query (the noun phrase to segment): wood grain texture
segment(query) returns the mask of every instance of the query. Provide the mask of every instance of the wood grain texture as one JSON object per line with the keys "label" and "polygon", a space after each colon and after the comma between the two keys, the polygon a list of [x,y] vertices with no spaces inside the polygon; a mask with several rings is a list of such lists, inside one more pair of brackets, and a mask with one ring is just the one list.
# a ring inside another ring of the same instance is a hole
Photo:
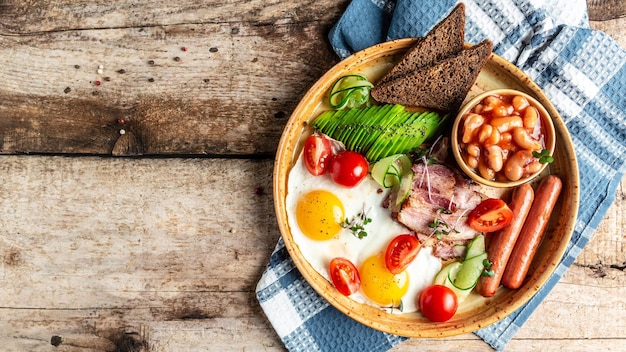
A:
{"label": "wood grain texture", "polygon": [[[0,109],[0,153],[59,153],[111,155],[122,130],[133,133],[138,143],[130,154],[155,155],[269,155],[273,154],[287,117],[312,83],[338,60],[328,49],[325,38],[330,24],[336,17],[340,6],[333,3],[328,12],[328,2],[300,3],[285,7],[279,3],[253,2],[225,4],[218,2],[182,4],[172,8],[160,2],[124,2],[95,6],[76,2],[64,3],[29,1],[24,5],[10,2],[2,8],[4,14],[0,23],[0,82],[0,100],[4,101]],[[235,7],[240,15],[231,17]]]}
{"label": "wood grain texture", "polygon": [[183,326],[202,322],[197,329],[206,329],[208,334],[218,334],[220,329],[229,330],[235,337],[256,328],[258,338],[274,342],[254,297],[254,287],[278,238],[271,194],[272,165],[271,161],[198,159],[118,159],[10,156],[2,158],[0,165],[0,214],[0,295],[3,299],[0,308],[0,340],[20,351],[30,345],[34,351],[47,345],[53,336],[60,336],[67,342],[72,337],[85,347],[118,346],[126,334],[149,334],[154,321],[157,329],[181,325],[172,332],[184,331]]}
{"label": "wood grain texture", "polygon": [[591,21],[603,21],[616,19],[626,17],[626,2],[622,0],[588,0],[587,3],[588,11],[588,15]]}

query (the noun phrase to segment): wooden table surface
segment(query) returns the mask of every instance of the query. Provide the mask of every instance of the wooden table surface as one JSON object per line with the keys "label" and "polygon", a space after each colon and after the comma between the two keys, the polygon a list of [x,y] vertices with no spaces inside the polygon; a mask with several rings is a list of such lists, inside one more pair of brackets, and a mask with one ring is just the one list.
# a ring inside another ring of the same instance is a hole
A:
{"label": "wooden table surface", "polygon": [[[280,351],[285,349],[257,303],[254,290],[279,235],[271,195],[273,159],[282,130],[292,110],[311,84],[338,61],[325,36],[348,4],[348,0],[291,1],[137,0],[91,1],[67,0],[0,0],[0,309],[0,349],[4,351],[259,351]],[[626,177],[605,219],[577,261],[509,345],[510,351],[543,350],[626,350],[626,236]],[[626,3],[622,0],[588,0],[592,28],[604,30],[626,48]],[[489,347],[471,333],[447,339],[412,339],[394,350],[488,351]]]}

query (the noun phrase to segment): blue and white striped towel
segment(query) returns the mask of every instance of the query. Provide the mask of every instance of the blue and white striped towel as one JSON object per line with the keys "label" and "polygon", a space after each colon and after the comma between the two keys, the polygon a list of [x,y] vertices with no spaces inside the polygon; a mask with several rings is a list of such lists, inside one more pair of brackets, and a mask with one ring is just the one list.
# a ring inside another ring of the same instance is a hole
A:
{"label": "blue and white striped towel", "polygon": [[[487,37],[494,43],[494,52],[518,66],[540,86],[558,110],[565,121],[574,143],[580,170],[580,209],[573,236],[562,261],[544,287],[524,306],[504,319],[475,333],[495,349],[502,350],[556,284],[585,246],[613,201],[619,183],[626,169],[626,51],[604,33],[589,29],[585,0],[534,1],[520,0],[467,0],[466,4],[466,42],[477,43]],[[293,264],[281,240],[278,244],[257,287],[257,296],[262,308],[287,348],[292,351],[386,351],[406,339],[370,329],[342,314],[324,300],[307,284]],[[386,40],[424,35],[456,5],[456,1],[400,0],[353,0],[329,35],[330,43],[342,59],[352,53]]]}

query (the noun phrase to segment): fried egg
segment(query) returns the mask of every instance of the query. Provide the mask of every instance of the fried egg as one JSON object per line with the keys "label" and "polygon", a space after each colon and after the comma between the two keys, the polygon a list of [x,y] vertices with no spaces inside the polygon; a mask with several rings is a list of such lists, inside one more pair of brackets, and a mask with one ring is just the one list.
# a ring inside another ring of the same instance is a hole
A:
{"label": "fried egg", "polygon": [[[401,304],[403,313],[417,311],[418,296],[422,289],[431,284],[434,277],[441,268],[441,261],[432,255],[432,248],[422,248],[419,254],[404,272],[394,276],[386,269],[384,257],[387,246],[397,235],[411,233],[407,228],[393,219],[389,210],[382,205],[388,193],[369,175],[353,188],[348,188],[335,184],[329,175],[312,176],[306,168],[301,154],[289,174],[286,201],[288,223],[294,241],[298,246],[303,256],[317,272],[330,281],[329,264],[334,257],[342,257],[351,261],[358,268],[361,279],[361,289],[349,297],[359,302],[386,309],[395,313],[400,313],[400,309],[395,309]],[[341,222],[348,222],[363,213],[372,221],[363,226],[367,235],[359,239],[351,230],[342,226]]]}

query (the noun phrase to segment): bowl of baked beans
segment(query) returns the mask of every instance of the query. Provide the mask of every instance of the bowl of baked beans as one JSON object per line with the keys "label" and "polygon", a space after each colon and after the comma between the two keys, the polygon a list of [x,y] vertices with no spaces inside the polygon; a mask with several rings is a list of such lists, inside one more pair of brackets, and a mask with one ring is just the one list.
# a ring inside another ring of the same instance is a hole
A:
{"label": "bowl of baked beans", "polygon": [[461,169],[471,178],[480,183],[493,187],[513,187],[531,180],[543,172],[552,159],[555,146],[555,130],[551,117],[543,106],[530,95],[520,91],[509,89],[498,89],[484,92],[474,97],[461,108],[453,124],[451,140],[453,154]]}

